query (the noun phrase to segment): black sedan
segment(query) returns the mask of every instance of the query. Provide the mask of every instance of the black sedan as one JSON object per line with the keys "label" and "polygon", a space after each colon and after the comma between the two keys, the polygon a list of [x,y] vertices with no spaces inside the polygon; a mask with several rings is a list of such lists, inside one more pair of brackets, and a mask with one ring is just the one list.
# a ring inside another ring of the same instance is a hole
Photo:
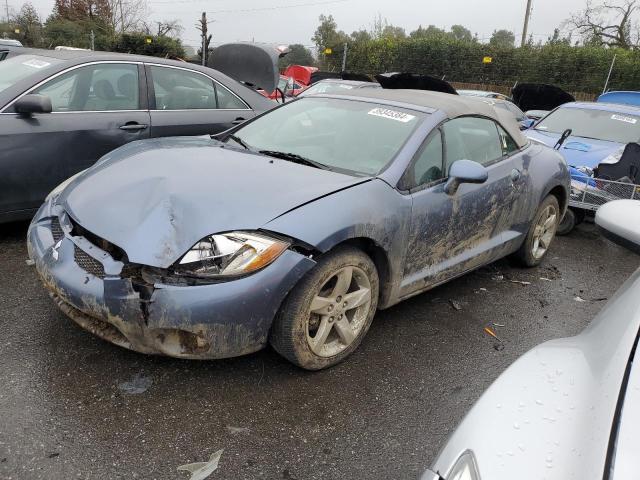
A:
{"label": "black sedan", "polygon": [[30,218],[50,191],[63,180],[90,166],[106,153],[131,141],[156,137],[214,134],[225,130],[273,107],[274,103],[246,86],[213,69],[181,62],[151,57],[88,51],[55,51],[26,49],[19,55],[11,56],[0,63],[0,222]]}

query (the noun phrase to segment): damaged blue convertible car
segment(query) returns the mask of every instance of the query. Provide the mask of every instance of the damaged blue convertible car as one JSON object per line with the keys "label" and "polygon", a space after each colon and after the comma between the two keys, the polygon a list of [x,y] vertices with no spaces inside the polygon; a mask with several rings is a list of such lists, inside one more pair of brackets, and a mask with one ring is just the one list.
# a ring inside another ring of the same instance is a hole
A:
{"label": "damaged blue convertible car", "polygon": [[81,327],[110,342],[143,353],[194,359],[226,358],[255,352],[270,343],[280,354],[305,369],[316,370],[335,365],[353,352],[366,334],[377,311],[510,254],[526,266],[538,265],[547,253],[567,204],[569,177],[564,160],[556,151],[523,138],[513,117],[481,101],[441,93],[383,89],[299,98],[218,136],[156,139],[128,144],[103,157],[97,164],[63,183],[50,194],[32,222],[28,234],[29,255],[57,305]]}

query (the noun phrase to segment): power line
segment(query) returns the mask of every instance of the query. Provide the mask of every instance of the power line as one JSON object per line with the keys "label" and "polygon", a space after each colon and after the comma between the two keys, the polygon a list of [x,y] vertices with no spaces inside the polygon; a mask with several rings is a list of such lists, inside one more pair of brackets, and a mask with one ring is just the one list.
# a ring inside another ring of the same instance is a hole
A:
{"label": "power line", "polygon": [[[287,9],[313,6],[317,6],[347,2],[352,0],[327,0],[325,1],[320,1],[316,2],[287,5],[281,5],[268,7],[264,7],[245,9],[235,9],[211,11],[206,13],[213,14],[238,13],[245,13],[267,11]],[[166,1],[162,0],[148,2],[152,5],[157,4],[165,4],[188,3],[199,2],[208,0],[170,0]]]}

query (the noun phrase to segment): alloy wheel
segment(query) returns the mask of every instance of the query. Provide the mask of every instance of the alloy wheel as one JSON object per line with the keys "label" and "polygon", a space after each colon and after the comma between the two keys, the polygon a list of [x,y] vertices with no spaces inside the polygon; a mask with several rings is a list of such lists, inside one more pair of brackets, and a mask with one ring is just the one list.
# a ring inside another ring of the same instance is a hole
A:
{"label": "alloy wheel", "polygon": [[307,339],[310,349],[317,355],[323,357],[335,356],[351,345],[358,336],[366,323],[372,301],[370,281],[365,272],[360,268],[353,266],[346,266],[334,272],[321,287],[314,297],[311,303],[307,328]]}
{"label": "alloy wheel", "polygon": [[534,230],[533,237],[532,248],[531,253],[535,259],[539,259],[543,257],[547,251],[555,235],[557,224],[558,214],[555,207],[552,205],[548,205],[543,211],[539,218]]}

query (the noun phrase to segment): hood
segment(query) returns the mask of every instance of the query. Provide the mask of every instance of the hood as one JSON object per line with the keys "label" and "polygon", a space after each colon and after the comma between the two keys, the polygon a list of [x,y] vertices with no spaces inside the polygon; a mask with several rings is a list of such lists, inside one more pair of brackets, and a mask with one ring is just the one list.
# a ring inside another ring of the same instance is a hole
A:
{"label": "hood", "polygon": [[217,70],[240,82],[250,84],[271,93],[276,89],[280,76],[278,65],[279,59],[288,53],[288,48],[278,47],[269,44],[249,43],[231,43],[219,46],[213,51],[207,60],[207,66]]}
{"label": "hood", "polygon": [[444,80],[428,75],[408,73],[386,73],[376,75],[375,78],[384,89],[408,89],[433,91],[458,95],[457,92],[453,86]]}
{"label": "hood", "polygon": [[59,201],[74,220],[90,232],[122,248],[131,262],[164,268],[170,266],[197,242],[207,235],[235,230],[255,230],[284,213],[328,194],[370,180],[291,163],[286,161],[222,147],[220,143],[209,138],[181,137],[135,142],[112,152],[69,184],[59,197]]}
{"label": "hood", "polygon": [[[559,151],[565,159],[568,165],[575,167],[585,166],[592,169],[598,166],[600,162],[613,153],[617,152],[623,145],[619,143],[575,136],[570,136],[564,143]],[[527,137],[540,142],[550,147],[554,147],[560,138],[561,134],[539,131],[541,130],[529,129],[524,132]]]}
{"label": "hood", "polygon": [[512,95],[513,101],[522,111],[533,110],[552,110],[565,103],[574,102],[575,98],[570,94],[558,87],[553,85],[529,83],[530,84],[523,83],[515,86],[512,90]]}
{"label": "hood", "polygon": [[317,67],[306,66],[296,65],[291,65],[284,70],[283,75],[292,78],[297,82],[307,86],[311,83],[311,76],[314,72],[319,71]]}
{"label": "hood", "polygon": [[448,441],[432,468],[444,477],[458,457],[466,450],[472,450],[476,458],[481,479],[557,480],[602,478],[616,406],[630,355],[640,327],[640,270],[637,270],[612,298],[584,332],[576,337],[550,341],[535,348],[519,359],[501,375],[483,395]]}

